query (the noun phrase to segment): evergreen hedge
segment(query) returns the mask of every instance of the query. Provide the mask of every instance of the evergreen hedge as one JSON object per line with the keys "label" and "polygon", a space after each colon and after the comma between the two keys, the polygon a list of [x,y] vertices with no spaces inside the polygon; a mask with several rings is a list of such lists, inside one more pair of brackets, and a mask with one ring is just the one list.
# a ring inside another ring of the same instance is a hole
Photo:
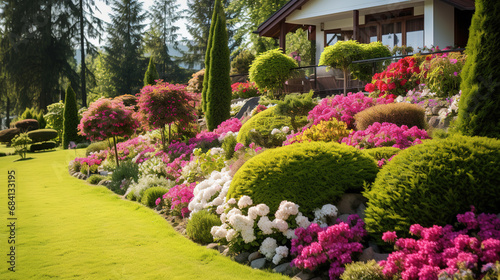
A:
{"label": "evergreen hedge", "polygon": [[75,92],[73,90],[71,86],[68,86],[65,97],[64,113],[63,128],[63,139],[62,143],[63,145],[63,149],[68,149],[68,144],[69,146],[70,141],[78,142],[79,138],[78,133],[78,126],[79,122],[78,111]]}
{"label": "evergreen hedge", "polygon": [[151,56],[149,62],[147,70],[144,77],[144,86],[150,85],[154,85],[156,82],[154,81],[159,79],[159,75],[156,69],[155,62],[154,64],[153,56]]}
{"label": "evergreen hedge", "polygon": [[48,141],[58,137],[58,134],[56,130],[52,129],[37,129],[39,130],[35,130],[28,132],[28,136],[33,140],[33,143]]}

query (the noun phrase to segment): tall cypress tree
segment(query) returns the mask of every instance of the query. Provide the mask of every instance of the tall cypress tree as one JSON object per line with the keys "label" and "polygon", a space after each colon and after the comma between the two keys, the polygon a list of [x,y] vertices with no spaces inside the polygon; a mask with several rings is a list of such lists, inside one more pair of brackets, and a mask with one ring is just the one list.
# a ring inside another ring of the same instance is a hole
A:
{"label": "tall cypress tree", "polygon": [[215,26],[215,22],[217,19],[217,13],[218,7],[216,6],[220,3],[219,1],[215,1],[214,6],[214,11],[212,17],[209,34],[206,51],[205,58],[205,77],[208,77],[207,78],[203,80],[202,101],[201,100],[202,111],[206,113],[207,106],[207,102],[206,98],[208,87],[208,79],[210,71],[210,55],[211,49],[213,42],[213,34]]}
{"label": "tall cypress tree", "polygon": [[158,72],[157,72],[154,61],[153,56],[151,56],[149,62],[148,68],[145,74],[144,81],[144,86],[150,85],[154,85],[155,84],[155,80],[158,80],[159,78]]}
{"label": "tall cypress tree", "polygon": [[[211,23],[215,25],[214,27],[212,45],[210,53],[210,71],[209,76],[205,75],[205,79],[208,79],[208,87],[206,99],[207,104],[206,117],[208,129],[211,131],[217,127],[222,122],[226,120],[230,117],[231,90],[231,82],[229,74],[230,70],[230,66],[228,40],[228,33],[226,27],[226,21],[223,8],[221,4],[216,4],[215,6],[216,20]],[[215,1],[219,2],[222,0],[217,0]]]}
{"label": "tall cypress tree", "polygon": [[77,133],[78,129],[77,127],[79,123],[78,112],[75,93],[71,86],[68,86],[65,97],[64,113],[63,128],[63,148],[67,149],[70,141],[77,142],[79,137]]}
{"label": "tall cypress tree", "polygon": [[463,134],[473,136],[485,136],[489,137],[500,138],[500,78],[497,73],[500,73],[500,55],[497,54],[500,47],[500,17],[497,16],[500,9],[500,2],[487,0],[475,0],[476,10],[471,23],[469,39],[466,49],[467,59],[461,74],[462,80],[461,86],[462,94],[459,103],[459,112],[456,126]]}

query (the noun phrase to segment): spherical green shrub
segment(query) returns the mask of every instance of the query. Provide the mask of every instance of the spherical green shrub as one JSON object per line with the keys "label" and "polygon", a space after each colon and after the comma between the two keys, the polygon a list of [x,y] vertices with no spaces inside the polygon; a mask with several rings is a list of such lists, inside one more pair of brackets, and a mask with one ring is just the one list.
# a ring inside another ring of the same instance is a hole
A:
{"label": "spherical green shrub", "polygon": [[371,183],[375,179],[378,169],[375,161],[356,148],[341,144],[330,142],[304,142],[267,150],[249,160],[236,172],[226,198],[238,198],[244,195],[250,196],[255,204],[263,203],[269,206],[272,212],[276,211],[281,201],[286,200],[296,203],[300,206],[300,211],[305,215],[312,216],[313,210],[325,204],[335,204],[344,192],[358,192],[362,190],[364,183]]}
{"label": "spherical green shrub", "polygon": [[470,210],[471,205],[477,208],[477,213],[500,213],[500,140],[478,137],[455,136],[445,139],[438,139],[430,140],[402,151],[381,170],[370,190],[365,193],[365,197],[369,200],[366,212],[366,228],[379,241],[383,232],[396,230],[401,237],[407,236],[411,224],[419,224],[425,227],[436,225],[452,224],[455,220],[456,215]]}
{"label": "spherical green shrub", "polygon": [[285,81],[291,77],[292,69],[298,67],[297,62],[292,58],[286,55],[279,49],[274,49],[261,54],[254,60],[249,69],[249,79],[257,84],[258,88],[262,90],[266,89],[276,93],[282,89]]}
{"label": "spherical green shrub", "polygon": [[28,137],[30,137],[33,141],[34,143],[48,141],[58,137],[58,134],[56,130],[52,129],[37,129],[39,130],[35,130],[28,132]]}
{"label": "spherical green shrub", "polygon": [[[289,117],[282,115],[278,115],[276,107],[272,107],[259,113],[243,124],[238,134],[237,139],[238,142],[243,144],[248,145],[252,142],[251,135],[251,130],[255,129],[255,131],[259,133],[265,139],[269,136],[273,128],[280,128],[284,126],[292,127],[291,121]],[[306,116],[300,116],[295,118],[298,126],[302,126],[307,124],[307,120]],[[256,143],[262,146],[267,146],[266,143]],[[264,139],[263,142],[267,142]]]}
{"label": "spherical green shrub", "polygon": [[95,142],[89,145],[86,150],[86,156],[88,156],[91,154],[89,153],[99,152],[99,151],[108,149],[109,145],[109,142],[107,141],[97,141],[99,142]]}
{"label": "spherical green shrub", "polygon": [[214,226],[220,226],[221,222],[219,218],[216,214],[211,213],[201,210],[203,211],[198,211],[192,214],[188,222],[186,229],[186,235],[194,241],[203,244],[207,244],[213,242],[213,237],[211,234],[211,228]]}
{"label": "spherical green shrub", "polygon": [[26,132],[38,129],[39,128],[39,124],[37,120],[35,119],[26,119],[18,121],[13,125],[17,128],[21,130],[21,132]]}
{"label": "spherical green shrub", "polygon": [[419,105],[402,102],[400,103],[394,103],[377,105],[366,109],[358,113],[354,116],[356,128],[359,130],[364,130],[368,128],[368,126],[376,122],[383,123],[385,122],[397,124],[399,126],[405,125],[410,128],[416,126],[420,129],[425,129],[427,125],[425,119],[425,110]]}
{"label": "spherical green shrub", "polygon": [[112,173],[111,182],[108,188],[119,195],[123,195],[127,190],[130,184],[131,180],[137,182],[138,178],[139,170],[137,165],[129,161],[124,162]]}
{"label": "spherical green shrub", "polygon": [[141,200],[141,203],[151,208],[155,208],[156,206],[155,202],[158,198],[162,198],[163,195],[169,191],[169,188],[157,186],[158,187],[152,187],[145,190]]}
{"label": "spherical green shrub", "polygon": [[386,279],[382,271],[382,267],[374,260],[371,260],[367,262],[356,262],[350,263],[345,265],[345,270],[339,279],[346,280],[382,280]]}
{"label": "spherical green shrub", "polygon": [[57,143],[56,143],[53,141],[49,141],[45,142],[33,144],[30,147],[30,152],[32,152],[44,150],[53,149],[57,147]]}
{"label": "spherical green shrub", "polygon": [[97,185],[100,181],[106,178],[107,177],[100,175],[95,174],[91,175],[91,176],[87,178],[87,182],[93,185]]}
{"label": "spherical green shrub", "polygon": [[367,149],[362,150],[363,152],[373,158],[377,161],[384,159],[388,160],[390,158],[394,155],[398,154],[401,150],[401,149],[394,147],[379,147],[375,148]]}
{"label": "spherical green shrub", "polygon": [[10,128],[8,129],[7,129],[0,131],[0,143],[10,143],[12,139],[21,133],[21,130],[18,128]]}

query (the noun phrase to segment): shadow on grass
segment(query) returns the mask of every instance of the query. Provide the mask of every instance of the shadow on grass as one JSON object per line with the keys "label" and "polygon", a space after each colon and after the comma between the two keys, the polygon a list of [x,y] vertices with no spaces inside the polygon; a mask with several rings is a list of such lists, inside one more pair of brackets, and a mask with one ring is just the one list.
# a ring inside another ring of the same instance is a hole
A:
{"label": "shadow on grass", "polygon": [[15,160],[14,161],[14,162],[23,161],[35,159],[36,158],[30,157],[26,158],[23,158]]}

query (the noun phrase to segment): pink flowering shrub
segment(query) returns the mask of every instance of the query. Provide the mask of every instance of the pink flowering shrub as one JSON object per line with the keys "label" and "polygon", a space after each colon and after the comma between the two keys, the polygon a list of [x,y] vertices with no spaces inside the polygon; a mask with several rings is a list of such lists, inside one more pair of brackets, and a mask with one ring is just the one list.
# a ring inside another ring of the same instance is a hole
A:
{"label": "pink flowering shrub", "polygon": [[410,233],[420,239],[406,238],[397,238],[395,232],[385,232],[382,239],[387,242],[394,243],[397,250],[389,255],[388,259],[379,263],[382,267],[384,275],[389,279],[394,278],[408,280],[426,279],[431,280],[437,280],[439,276],[455,274],[466,270],[473,274],[473,279],[481,279],[486,267],[500,260],[500,220],[496,215],[483,213],[476,216],[473,207],[472,211],[457,215],[457,221],[466,228],[459,230],[454,230],[450,224],[443,227],[435,225],[429,228],[425,228],[417,224],[410,226]]}
{"label": "pink flowering shrub", "polygon": [[342,143],[362,149],[365,149],[377,147],[387,147],[391,146],[397,148],[404,149],[417,144],[420,144],[422,139],[430,139],[426,131],[422,129],[419,129],[415,126],[409,129],[405,124],[400,127],[395,124],[389,123],[381,123],[375,122],[366,129],[359,131],[354,131],[346,138],[342,139]]}
{"label": "pink flowering shrub", "polygon": [[231,118],[227,120],[218,125],[217,127],[213,132],[220,135],[226,134],[228,132],[238,132],[240,129],[242,125],[240,120],[237,118]]}
{"label": "pink flowering shrub", "polygon": [[193,193],[196,183],[192,183],[190,184],[187,183],[183,184],[177,185],[173,187],[165,194],[163,196],[165,203],[170,209],[173,215],[178,216],[186,217],[190,212],[188,208],[188,204],[194,197]]}
{"label": "pink flowering shrub", "polygon": [[104,150],[98,153],[94,153],[86,157],[82,158],[75,158],[75,161],[81,163],[79,164],[85,163],[90,167],[94,165],[95,165],[99,166],[106,157],[107,153],[108,152]]}
{"label": "pink flowering shrub", "polygon": [[360,242],[366,234],[364,227],[364,222],[356,215],[350,215],[347,222],[341,222],[335,225],[325,228],[321,228],[318,224],[312,223],[308,228],[298,228],[294,231],[297,238],[292,240],[291,254],[297,257],[291,261],[291,265],[302,269],[313,270],[325,264],[329,264],[329,275],[330,279],[337,279],[344,271],[344,265],[352,262],[352,256],[355,252],[359,253],[363,251],[363,246]]}
{"label": "pink flowering shrub", "polygon": [[367,97],[361,92],[356,93],[348,93],[347,96],[341,95],[337,95],[332,98],[325,98],[309,112],[308,119],[313,121],[314,126],[322,121],[327,121],[334,118],[347,124],[349,130],[354,128],[354,116],[355,114],[375,105],[392,103],[395,99],[391,98],[375,98]]}

